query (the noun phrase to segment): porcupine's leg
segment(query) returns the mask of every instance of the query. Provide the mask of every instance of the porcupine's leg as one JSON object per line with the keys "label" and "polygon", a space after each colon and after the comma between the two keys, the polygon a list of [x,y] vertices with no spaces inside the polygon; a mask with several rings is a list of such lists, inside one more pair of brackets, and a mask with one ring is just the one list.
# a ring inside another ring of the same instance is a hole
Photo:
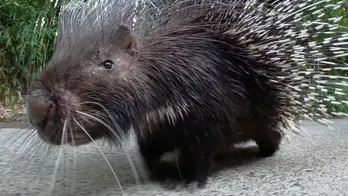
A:
{"label": "porcupine's leg", "polygon": [[208,175],[210,168],[211,161],[213,156],[220,144],[215,129],[214,122],[210,122],[209,120],[196,121],[191,119],[185,127],[183,131],[187,131],[183,140],[184,142],[180,150],[180,156],[178,159],[178,165],[174,168],[176,171],[180,171],[180,180],[182,180],[184,184],[189,185],[193,185],[192,189],[196,187],[204,187],[207,181]]}
{"label": "porcupine's leg", "polygon": [[[211,123],[203,122],[199,123],[191,119],[191,120],[185,123],[181,124],[174,128],[174,127],[163,130],[157,132],[156,136],[152,135],[145,140],[139,141],[140,151],[143,156],[148,168],[155,179],[160,181],[169,180],[168,188],[174,188],[176,184],[182,182],[187,185],[195,182],[198,187],[203,187],[206,183],[211,161],[213,154],[219,146],[219,142],[214,133]],[[160,157],[166,152],[171,151],[176,153],[177,157],[174,163],[170,164],[170,163],[160,161]],[[182,133],[180,134],[173,134],[172,137],[167,135],[171,133]],[[167,138],[171,138],[170,142]]]}
{"label": "porcupine's leg", "polygon": [[280,143],[282,138],[281,136],[282,136],[280,132],[278,130],[270,128],[263,128],[265,129],[260,130],[254,139],[258,146],[259,147],[259,151],[257,155],[260,157],[268,157],[273,155],[279,148]]}
{"label": "porcupine's leg", "polygon": [[[185,184],[193,183],[197,183],[197,187],[204,187],[207,181],[208,175],[210,168],[211,160],[213,159],[213,155],[215,151],[219,145],[217,140],[214,136],[208,137],[198,137],[192,140],[192,143],[196,142],[197,143],[192,145],[183,147],[181,151],[180,161],[179,159],[181,175],[183,179]],[[197,142],[201,142],[198,144]]]}
{"label": "porcupine's leg", "polygon": [[162,141],[158,134],[157,137],[152,135],[145,138],[142,138],[138,139],[138,143],[140,151],[140,152],[145,162],[145,164],[150,173],[151,178],[156,180],[163,181],[167,179],[167,168],[173,167],[168,163],[163,163],[161,160],[162,155],[167,152],[171,151],[174,149],[174,145],[171,149],[169,144],[167,142],[167,144]]}
{"label": "porcupine's leg", "polygon": [[168,152],[174,152],[176,149],[180,151],[180,147],[182,146],[183,142],[182,143],[183,134],[182,129],[183,123],[178,123],[174,125],[168,122],[162,122],[160,127],[159,125],[156,129],[152,128],[151,132],[142,138],[138,138],[138,143],[140,150],[142,156],[146,166],[150,173],[150,177],[154,180],[162,182],[166,180],[175,178],[175,176],[179,176],[179,173],[177,169],[175,171],[176,166],[172,163],[166,162],[161,161],[161,157]]}

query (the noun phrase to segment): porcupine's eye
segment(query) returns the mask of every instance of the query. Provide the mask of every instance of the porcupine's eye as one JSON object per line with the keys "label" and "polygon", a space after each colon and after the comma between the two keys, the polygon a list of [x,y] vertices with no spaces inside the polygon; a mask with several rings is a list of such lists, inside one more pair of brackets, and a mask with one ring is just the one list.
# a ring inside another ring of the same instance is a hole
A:
{"label": "porcupine's eye", "polygon": [[108,69],[108,70],[113,68],[114,67],[114,63],[110,60],[107,60],[103,62],[102,65],[106,68],[104,69]]}

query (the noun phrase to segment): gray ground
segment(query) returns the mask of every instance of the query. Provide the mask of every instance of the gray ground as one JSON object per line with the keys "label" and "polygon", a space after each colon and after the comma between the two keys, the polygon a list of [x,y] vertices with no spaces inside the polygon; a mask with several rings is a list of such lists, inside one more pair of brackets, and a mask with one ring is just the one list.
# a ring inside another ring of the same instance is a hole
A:
{"label": "gray ground", "polygon": [[[317,124],[307,122],[302,125],[306,130],[302,136],[292,136],[289,141],[284,142],[280,151],[273,157],[261,160],[254,159],[250,156],[235,154],[235,160],[227,161],[216,166],[207,186],[205,189],[196,191],[192,195],[259,195],[348,195],[348,120],[336,120],[336,130],[330,130]],[[118,184],[103,156],[93,144],[75,149],[68,147],[62,149],[58,168],[55,168],[59,151],[54,148],[49,151],[28,129],[7,129],[0,130],[0,195],[51,195],[101,195],[122,195]],[[124,194],[137,196],[144,195],[176,196],[181,195],[191,195],[186,189],[180,189],[180,191],[167,191],[158,185],[142,179],[146,179],[135,144],[131,141],[124,144],[124,147],[134,162],[138,174],[142,180],[142,185],[137,186],[134,176],[125,152],[120,146],[112,148],[106,145],[101,148],[114,170],[122,186]]]}

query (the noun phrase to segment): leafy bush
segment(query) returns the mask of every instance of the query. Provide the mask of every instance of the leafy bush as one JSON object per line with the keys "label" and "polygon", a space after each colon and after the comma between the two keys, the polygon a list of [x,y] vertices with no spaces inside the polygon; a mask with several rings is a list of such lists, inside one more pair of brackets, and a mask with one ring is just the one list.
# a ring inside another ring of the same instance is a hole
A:
{"label": "leafy bush", "polygon": [[31,78],[43,67],[52,53],[55,40],[57,24],[57,19],[60,7],[66,0],[2,0],[0,7],[0,101],[4,101],[8,104],[14,104],[18,102],[18,95],[26,92],[29,86]]}

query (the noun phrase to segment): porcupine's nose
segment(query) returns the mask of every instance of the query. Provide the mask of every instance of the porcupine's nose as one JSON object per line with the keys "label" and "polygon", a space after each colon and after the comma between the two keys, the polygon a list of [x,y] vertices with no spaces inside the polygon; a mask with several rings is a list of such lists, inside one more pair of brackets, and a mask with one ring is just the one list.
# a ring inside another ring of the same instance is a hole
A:
{"label": "porcupine's nose", "polygon": [[27,102],[27,116],[32,125],[41,131],[44,131],[48,123],[53,121],[56,111],[56,104],[46,96],[44,95],[42,91],[39,90],[31,93],[30,97]]}

